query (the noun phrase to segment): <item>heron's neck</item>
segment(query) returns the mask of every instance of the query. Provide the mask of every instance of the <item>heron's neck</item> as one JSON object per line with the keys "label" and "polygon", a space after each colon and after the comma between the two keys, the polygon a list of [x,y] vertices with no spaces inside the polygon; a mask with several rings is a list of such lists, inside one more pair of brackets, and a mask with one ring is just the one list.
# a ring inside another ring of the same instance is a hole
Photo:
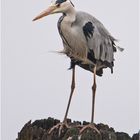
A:
{"label": "heron's neck", "polygon": [[76,11],[74,7],[72,7],[68,10],[67,11],[65,14],[64,22],[67,22],[67,24],[72,24],[76,19]]}

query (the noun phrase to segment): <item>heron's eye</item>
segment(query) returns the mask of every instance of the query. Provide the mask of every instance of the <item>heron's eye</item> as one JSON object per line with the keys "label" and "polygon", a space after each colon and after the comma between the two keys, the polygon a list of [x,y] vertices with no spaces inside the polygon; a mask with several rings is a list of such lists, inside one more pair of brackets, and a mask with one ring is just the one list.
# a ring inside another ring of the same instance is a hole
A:
{"label": "heron's eye", "polygon": [[60,7],[61,4],[59,3],[57,3],[56,7]]}

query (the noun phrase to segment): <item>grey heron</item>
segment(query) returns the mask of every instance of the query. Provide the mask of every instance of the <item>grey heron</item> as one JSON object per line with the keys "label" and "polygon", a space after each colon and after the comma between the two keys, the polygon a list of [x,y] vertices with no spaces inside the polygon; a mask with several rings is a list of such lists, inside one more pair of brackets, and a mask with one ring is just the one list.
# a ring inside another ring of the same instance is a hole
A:
{"label": "grey heron", "polygon": [[70,69],[72,69],[72,75],[71,90],[69,99],[66,111],[63,122],[64,125],[67,126],[67,118],[70,105],[72,97],[75,87],[75,66],[77,65],[84,69],[89,71],[93,73],[92,99],[92,106],[91,123],[88,125],[82,128],[81,132],[88,128],[90,128],[97,130],[94,125],[94,111],[95,105],[96,83],[96,75],[101,76],[102,76],[104,67],[105,68],[109,68],[111,69],[111,73],[113,73],[114,59],[114,54],[117,50],[118,48],[121,52],[123,49],[121,48],[116,46],[115,43],[116,39],[111,35],[101,22],[91,15],[87,13],[79,11],[76,11],[76,10],[73,3],[69,0],[54,0],[56,1],[52,1],[51,5],[46,10],[41,13],[35,18],[32,20],[34,21],[49,15],[52,14],[58,13],[62,13],[62,15],[59,20],[58,23],[58,30],[63,42],[64,50],[61,52],[65,54],[71,59],[71,64]]}

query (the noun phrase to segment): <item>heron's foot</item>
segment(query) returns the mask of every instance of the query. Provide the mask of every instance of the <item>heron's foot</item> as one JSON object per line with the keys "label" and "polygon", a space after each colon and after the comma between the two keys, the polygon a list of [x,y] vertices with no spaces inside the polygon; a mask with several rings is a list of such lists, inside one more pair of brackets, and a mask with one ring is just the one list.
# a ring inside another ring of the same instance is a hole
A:
{"label": "heron's foot", "polygon": [[100,132],[93,123],[89,123],[91,124],[86,125],[80,130],[80,134],[81,134],[87,130],[89,129],[95,131],[93,132],[97,132],[100,136],[101,133]]}
{"label": "heron's foot", "polygon": [[58,135],[60,136],[62,132],[63,127],[64,128],[68,128],[66,129],[70,128],[70,127],[67,122],[68,121],[65,121],[61,122],[54,126],[49,130],[48,134],[50,134],[55,130],[57,129],[58,131]]}

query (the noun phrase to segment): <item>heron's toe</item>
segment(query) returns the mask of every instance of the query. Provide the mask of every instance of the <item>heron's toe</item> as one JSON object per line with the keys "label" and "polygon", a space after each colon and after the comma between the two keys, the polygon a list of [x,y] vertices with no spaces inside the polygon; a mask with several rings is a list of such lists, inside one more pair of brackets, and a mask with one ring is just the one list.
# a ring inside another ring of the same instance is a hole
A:
{"label": "heron's toe", "polygon": [[81,127],[80,134],[81,134],[85,132],[85,131],[90,129],[91,130],[92,130],[97,133],[100,134],[101,134],[99,130],[98,130],[94,124],[90,123],[91,124],[85,125],[82,129]]}
{"label": "heron's toe", "polygon": [[48,133],[49,134],[53,133],[55,130],[58,131],[58,134],[60,137],[61,133],[64,133],[61,131],[69,128],[71,127],[66,123],[68,122],[61,122],[51,128]]}

